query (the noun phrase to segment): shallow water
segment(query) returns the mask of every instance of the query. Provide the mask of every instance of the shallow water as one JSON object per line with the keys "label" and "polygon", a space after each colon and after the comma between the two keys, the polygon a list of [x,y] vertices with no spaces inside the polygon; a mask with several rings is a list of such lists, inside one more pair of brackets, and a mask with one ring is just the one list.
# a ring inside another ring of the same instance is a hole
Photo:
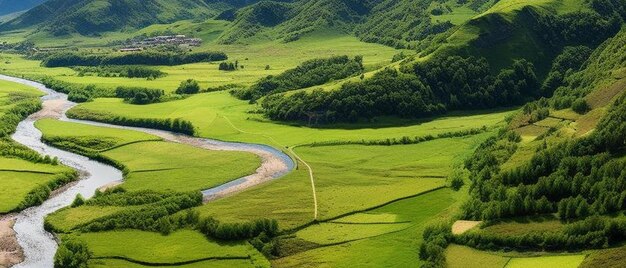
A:
{"label": "shallow water", "polygon": [[[53,259],[58,246],[54,236],[44,230],[43,225],[46,216],[72,203],[76,195],[80,194],[86,198],[92,197],[97,189],[114,182],[119,182],[123,180],[122,172],[110,166],[91,160],[86,157],[51,147],[41,142],[42,133],[33,125],[37,117],[36,113],[20,123],[12,139],[42,154],[57,157],[61,163],[77,170],[81,175],[81,180],[74,184],[63,189],[39,206],[27,209],[16,216],[16,223],[14,227],[18,241],[24,251],[26,261],[13,267],[53,267]],[[160,130],[119,126],[88,121],[67,119],[64,112],[59,119],[61,120],[99,126],[135,130],[155,135],[170,141],[183,143],[210,150],[240,151],[253,153],[260,156],[263,161],[256,173],[230,182],[220,186],[202,191],[203,195],[207,201],[238,192],[272,179],[280,178],[295,168],[295,163],[287,154],[268,146],[255,144],[224,142],[215,140],[191,137]],[[54,100],[62,101],[66,111],[77,104],[67,101],[67,95],[56,92],[39,83],[17,78],[0,75],[0,79],[19,83],[35,87],[46,94],[41,100],[46,101]],[[46,114],[45,108],[37,114]]]}

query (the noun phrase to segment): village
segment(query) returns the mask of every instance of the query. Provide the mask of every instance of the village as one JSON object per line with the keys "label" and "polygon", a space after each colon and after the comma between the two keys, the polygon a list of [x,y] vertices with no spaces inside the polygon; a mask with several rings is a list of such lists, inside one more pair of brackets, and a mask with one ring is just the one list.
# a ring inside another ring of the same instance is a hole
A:
{"label": "village", "polygon": [[161,45],[191,46],[197,47],[201,45],[203,39],[197,38],[191,38],[184,35],[165,35],[163,36],[149,37],[139,41],[135,41],[124,47],[120,49],[120,52],[130,52],[141,51],[147,47],[151,47]]}

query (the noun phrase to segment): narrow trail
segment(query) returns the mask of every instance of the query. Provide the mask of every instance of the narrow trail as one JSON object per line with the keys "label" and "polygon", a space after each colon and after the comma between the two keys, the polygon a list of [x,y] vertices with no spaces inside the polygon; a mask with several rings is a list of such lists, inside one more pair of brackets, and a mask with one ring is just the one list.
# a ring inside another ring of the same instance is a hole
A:
{"label": "narrow trail", "polygon": [[307,168],[309,172],[310,182],[311,182],[313,199],[314,205],[314,220],[317,221],[318,219],[318,206],[316,190],[314,177],[312,167],[300,157],[293,149],[295,147],[289,147],[283,145],[277,141],[271,136],[259,133],[252,133],[241,129],[235,126],[226,116],[222,115],[222,116],[229,124],[232,128],[241,133],[261,136],[270,140],[276,144],[283,148],[288,148],[289,152],[299,161],[303,163]]}
{"label": "narrow trail", "polygon": [[54,212],[71,204],[77,194],[81,194],[86,198],[92,197],[97,189],[123,182],[123,175],[121,171],[83,156],[48,146],[41,141],[42,133],[35,126],[35,122],[42,118],[53,118],[65,121],[104,127],[133,130],[155,135],[167,141],[185,144],[209,150],[230,151],[238,151],[252,153],[260,157],[262,161],[261,165],[254,174],[235,180],[217,187],[202,191],[205,201],[212,200],[237,193],[267,181],[282,177],[295,168],[295,163],[288,155],[270,146],[255,144],[226,142],[183,135],[166,131],[142,128],[120,126],[95,122],[69,119],[64,114],[77,104],[67,100],[67,95],[52,90],[39,83],[23,79],[0,75],[0,80],[14,82],[33,87],[46,94],[42,97],[43,105],[42,110],[30,116],[19,124],[15,133],[12,137],[15,141],[43,155],[47,155],[58,158],[62,164],[77,170],[81,175],[81,180],[61,189],[54,195],[39,206],[27,209],[14,216],[15,222],[13,228],[16,234],[16,239],[24,253],[24,261],[13,267],[53,267],[53,261],[58,245],[54,235],[44,230],[44,218]]}

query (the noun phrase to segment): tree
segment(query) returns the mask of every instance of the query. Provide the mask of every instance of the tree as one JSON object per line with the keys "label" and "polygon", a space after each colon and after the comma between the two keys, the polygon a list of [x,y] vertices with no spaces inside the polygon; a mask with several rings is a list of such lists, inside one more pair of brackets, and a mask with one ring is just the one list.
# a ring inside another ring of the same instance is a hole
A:
{"label": "tree", "polygon": [[177,94],[195,94],[199,92],[200,91],[200,87],[197,81],[193,79],[189,79],[182,82],[181,83],[179,87],[176,91]]}
{"label": "tree", "polygon": [[54,268],[85,268],[89,266],[87,264],[92,255],[89,251],[87,245],[83,242],[75,240],[65,240],[59,247],[55,255],[54,260]]}
{"label": "tree", "polygon": [[85,203],[85,200],[81,194],[77,194],[71,206],[73,208],[81,206]]}
{"label": "tree", "polygon": [[590,106],[588,104],[585,99],[581,98],[579,99],[578,99],[572,103],[572,108],[576,113],[581,114],[585,114],[590,110]]}
{"label": "tree", "polygon": [[462,169],[455,169],[449,177],[450,182],[450,186],[453,190],[457,191],[461,189],[464,185],[464,173]]}

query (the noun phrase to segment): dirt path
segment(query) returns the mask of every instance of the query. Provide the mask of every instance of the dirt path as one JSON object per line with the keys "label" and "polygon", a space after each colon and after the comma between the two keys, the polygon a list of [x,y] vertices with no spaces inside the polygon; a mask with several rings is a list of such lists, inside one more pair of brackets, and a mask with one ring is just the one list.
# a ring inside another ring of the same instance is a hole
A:
{"label": "dirt path", "polygon": [[472,229],[482,223],[481,221],[467,221],[459,220],[454,223],[452,227],[452,233],[455,235],[459,235],[464,233]]}

